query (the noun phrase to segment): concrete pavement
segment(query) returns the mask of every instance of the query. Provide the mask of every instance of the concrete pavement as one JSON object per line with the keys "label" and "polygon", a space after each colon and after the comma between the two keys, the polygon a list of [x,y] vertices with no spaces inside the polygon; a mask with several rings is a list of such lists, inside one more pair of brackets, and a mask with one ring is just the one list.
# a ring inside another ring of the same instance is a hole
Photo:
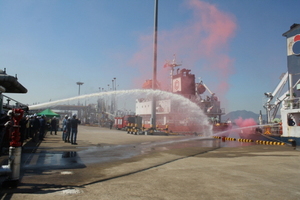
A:
{"label": "concrete pavement", "polygon": [[[300,177],[300,152],[288,146],[272,146],[260,145],[229,147],[223,147],[219,140],[211,139],[184,138],[177,136],[156,136],[130,135],[125,132],[96,127],[80,126],[78,136],[78,145],[72,145],[61,140],[61,131],[58,136],[48,135],[38,148],[29,147],[23,151],[22,168],[19,187],[14,189],[1,188],[1,199],[33,199],[92,199],[300,199],[299,181]],[[232,144],[239,143],[233,140]]]}

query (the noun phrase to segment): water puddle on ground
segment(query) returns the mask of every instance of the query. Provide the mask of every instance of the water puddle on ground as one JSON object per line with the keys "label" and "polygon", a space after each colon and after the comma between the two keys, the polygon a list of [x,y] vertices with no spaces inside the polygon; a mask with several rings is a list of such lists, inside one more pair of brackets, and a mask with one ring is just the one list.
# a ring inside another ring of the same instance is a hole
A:
{"label": "water puddle on ground", "polygon": [[199,147],[208,147],[213,148],[246,146],[253,145],[253,143],[243,143],[235,141],[223,141],[219,139],[206,138],[192,137],[188,137],[184,138],[180,138],[172,140],[152,142],[146,142],[138,144],[123,145],[103,146],[93,146],[81,148],[78,148],[78,151],[42,151],[38,153],[30,153],[32,154],[24,153],[22,155],[22,168],[28,169],[33,168],[59,169],[82,168],[86,167],[86,164],[98,163],[102,163],[116,161],[125,159],[133,157],[138,155],[145,154],[155,151],[165,151],[169,150],[190,148]]}

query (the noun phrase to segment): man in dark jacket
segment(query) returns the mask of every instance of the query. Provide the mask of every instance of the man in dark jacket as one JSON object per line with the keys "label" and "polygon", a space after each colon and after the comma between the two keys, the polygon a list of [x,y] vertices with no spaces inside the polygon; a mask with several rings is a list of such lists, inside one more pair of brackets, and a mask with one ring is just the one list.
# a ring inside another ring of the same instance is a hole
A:
{"label": "man in dark jacket", "polygon": [[33,135],[32,134],[32,139],[34,142],[38,142],[39,138],[39,134],[40,124],[39,118],[38,120],[36,113],[35,115],[34,113],[33,118],[30,123],[31,123],[31,127]]}
{"label": "man in dark jacket", "polygon": [[69,115],[65,115],[65,118],[63,119],[62,128],[63,133],[62,134],[62,140],[65,141],[66,141],[67,124],[68,116]]}
{"label": "man in dark jacket", "polygon": [[66,142],[70,143],[70,139],[71,127],[71,117],[68,117],[66,124],[66,131],[65,142]]}
{"label": "man in dark jacket", "polygon": [[46,116],[42,115],[40,121],[40,128],[39,139],[42,140],[44,139],[46,128],[46,122],[45,117]]}
{"label": "man in dark jacket", "polygon": [[20,128],[19,129],[20,134],[21,138],[21,141],[20,139],[22,146],[23,144],[23,143],[26,139],[26,125],[27,121],[25,116],[23,116],[19,123]]}
{"label": "man in dark jacket", "polygon": [[50,133],[52,136],[52,132],[53,130],[56,136],[57,134],[57,120],[55,116],[54,116],[51,121],[51,129]]}
{"label": "man in dark jacket", "polygon": [[77,145],[76,141],[77,137],[78,128],[78,124],[82,123],[81,122],[80,120],[76,118],[76,114],[74,114],[72,118],[70,123],[71,125],[71,144]]}

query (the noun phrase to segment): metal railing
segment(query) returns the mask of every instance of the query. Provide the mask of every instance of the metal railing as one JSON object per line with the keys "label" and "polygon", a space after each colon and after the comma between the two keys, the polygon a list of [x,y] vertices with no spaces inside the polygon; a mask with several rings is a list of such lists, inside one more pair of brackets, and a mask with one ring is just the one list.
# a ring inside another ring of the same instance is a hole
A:
{"label": "metal railing", "polygon": [[17,100],[11,98],[7,96],[2,94],[3,100],[2,99],[3,108],[7,109],[7,110],[15,108],[21,108],[25,110],[28,110],[28,105],[26,105],[17,101]]}
{"label": "metal railing", "polygon": [[283,101],[283,108],[287,110],[288,109],[299,109],[300,107],[300,98],[291,98],[293,99],[288,99]]}

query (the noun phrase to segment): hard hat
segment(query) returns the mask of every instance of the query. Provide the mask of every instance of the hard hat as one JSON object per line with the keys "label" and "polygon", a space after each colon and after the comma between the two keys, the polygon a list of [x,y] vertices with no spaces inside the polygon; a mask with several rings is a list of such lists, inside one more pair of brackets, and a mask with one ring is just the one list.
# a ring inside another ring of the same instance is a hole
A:
{"label": "hard hat", "polygon": [[14,111],[10,110],[7,112],[7,116],[12,116],[13,112]]}

